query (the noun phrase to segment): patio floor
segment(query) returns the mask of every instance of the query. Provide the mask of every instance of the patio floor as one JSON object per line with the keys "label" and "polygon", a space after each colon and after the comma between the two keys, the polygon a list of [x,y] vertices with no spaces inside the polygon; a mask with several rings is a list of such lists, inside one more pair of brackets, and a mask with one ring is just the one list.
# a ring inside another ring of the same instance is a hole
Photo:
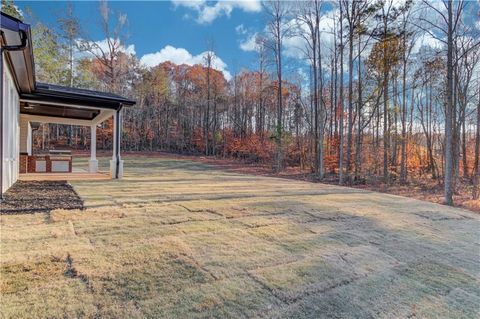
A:
{"label": "patio floor", "polygon": [[20,174],[19,179],[21,181],[61,181],[66,180],[70,181],[95,180],[106,180],[111,178],[108,172],[102,172],[92,173],[85,171],[75,171],[71,173],[30,173]]}

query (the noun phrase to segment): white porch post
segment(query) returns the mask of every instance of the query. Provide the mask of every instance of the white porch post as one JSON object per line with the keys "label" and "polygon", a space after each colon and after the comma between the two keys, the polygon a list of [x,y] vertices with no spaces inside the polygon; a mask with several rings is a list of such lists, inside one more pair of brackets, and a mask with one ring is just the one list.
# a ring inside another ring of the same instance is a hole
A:
{"label": "white porch post", "polygon": [[91,156],[89,162],[89,172],[94,173],[98,172],[98,161],[96,158],[96,124],[92,124],[94,125],[91,125],[91,142],[90,146],[91,150]]}
{"label": "white porch post", "polygon": [[32,155],[32,128],[31,123],[29,120],[22,116],[20,116],[20,130],[19,134],[20,140],[20,153],[25,153],[29,155]]}
{"label": "white porch post", "polygon": [[121,160],[120,152],[120,148],[121,122],[121,108],[115,112],[113,116],[113,150],[112,159],[110,162],[110,172],[111,178],[116,178],[121,179],[123,176],[123,160]]}
{"label": "white porch post", "polygon": [[30,157],[32,155],[32,151],[33,137],[31,124],[32,123],[28,122],[27,127],[27,139],[26,144],[27,142],[26,148],[27,146],[27,152]]}

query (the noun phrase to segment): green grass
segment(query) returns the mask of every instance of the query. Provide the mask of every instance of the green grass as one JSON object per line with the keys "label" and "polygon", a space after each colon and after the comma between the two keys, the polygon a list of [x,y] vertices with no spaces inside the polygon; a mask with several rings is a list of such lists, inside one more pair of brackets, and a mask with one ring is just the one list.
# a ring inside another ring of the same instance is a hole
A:
{"label": "green grass", "polygon": [[[53,211],[49,214],[1,216],[0,318],[239,318],[243,317],[348,318],[474,318],[480,316],[479,260],[480,218],[471,212],[400,197],[346,188],[281,179],[236,174],[193,162],[163,158],[126,157],[124,180],[72,181],[73,186],[85,201],[87,209],[83,211]],[[79,159],[75,165],[86,166],[86,160]],[[102,159],[101,164],[105,170],[108,160]]]}

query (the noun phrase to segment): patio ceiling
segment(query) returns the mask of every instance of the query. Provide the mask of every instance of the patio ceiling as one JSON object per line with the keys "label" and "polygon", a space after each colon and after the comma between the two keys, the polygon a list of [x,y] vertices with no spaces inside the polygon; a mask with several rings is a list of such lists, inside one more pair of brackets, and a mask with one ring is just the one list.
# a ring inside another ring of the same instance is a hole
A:
{"label": "patio ceiling", "polygon": [[64,105],[54,105],[44,104],[32,102],[21,102],[20,109],[20,113],[24,114],[40,116],[56,117],[83,120],[93,120],[99,115],[101,111],[97,109],[92,109],[76,107],[72,107]]}

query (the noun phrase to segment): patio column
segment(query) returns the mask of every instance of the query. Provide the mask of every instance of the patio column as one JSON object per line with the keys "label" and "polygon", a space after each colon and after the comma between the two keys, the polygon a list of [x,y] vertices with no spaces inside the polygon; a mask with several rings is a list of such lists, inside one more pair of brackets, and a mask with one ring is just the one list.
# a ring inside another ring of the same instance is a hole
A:
{"label": "patio column", "polygon": [[117,179],[121,179],[123,176],[123,160],[121,160],[120,152],[121,138],[120,140],[121,132],[121,107],[114,113],[113,120],[113,152],[112,159],[110,162],[110,174],[112,178]]}
{"label": "patio column", "polygon": [[31,155],[32,155],[32,127],[30,121],[27,121],[29,120],[22,116],[20,118],[20,153]]}
{"label": "patio column", "polygon": [[91,156],[89,162],[89,172],[94,173],[98,172],[98,161],[96,158],[96,127],[97,129],[96,124],[92,125],[91,126],[91,145],[90,143]]}

